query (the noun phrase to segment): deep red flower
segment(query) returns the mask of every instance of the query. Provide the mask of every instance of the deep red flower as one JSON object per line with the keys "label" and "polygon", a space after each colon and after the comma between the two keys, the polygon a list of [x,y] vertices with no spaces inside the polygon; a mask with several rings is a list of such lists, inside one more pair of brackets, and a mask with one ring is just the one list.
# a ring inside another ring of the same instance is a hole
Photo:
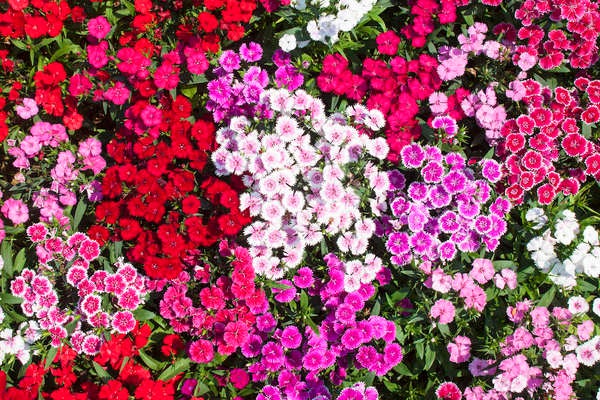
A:
{"label": "deep red flower", "polygon": [[161,353],[166,356],[175,356],[185,348],[184,344],[179,335],[173,334],[169,334],[171,335],[166,335],[163,339],[161,349]]}
{"label": "deep red flower", "polygon": [[107,382],[101,388],[99,394],[99,400],[127,400],[129,397],[129,393],[126,388],[124,388],[121,382],[117,380],[113,379]]}

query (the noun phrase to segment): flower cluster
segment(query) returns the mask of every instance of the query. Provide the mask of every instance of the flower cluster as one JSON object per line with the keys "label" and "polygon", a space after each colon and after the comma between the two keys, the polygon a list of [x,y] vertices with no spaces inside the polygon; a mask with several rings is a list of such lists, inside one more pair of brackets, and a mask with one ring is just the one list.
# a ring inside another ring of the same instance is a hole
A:
{"label": "flower cluster", "polygon": [[[577,276],[582,274],[597,279],[600,275],[600,243],[598,237],[598,231],[591,226],[587,226],[580,233],[580,226],[574,213],[569,210],[563,210],[551,227],[544,230],[542,234],[531,239],[527,244],[527,250],[531,252],[531,257],[536,267],[542,271],[549,274],[549,278],[556,284],[567,288],[574,287],[577,283]],[[527,211],[527,220],[535,224],[534,228],[539,230],[547,225],[547,218],[542,209],[534,208]],[[581,241],[576,240],[581,233]]]}
{"label": "flower cluster", "polygon": [[[371,0],[344,0],[333,2],[333,4],[328,0],[323,1],[309,0],[292,0],[290,5],[297,10],[296,17],[299,21],[293,26],[297,26],[308,18],[309,20],[305,28],[306,32],[287,33],[282,36],[279,41],[279,46],[285,51],[291,51],[295,49],[298,43],[302,48],[309,44],[310,40],[317,41],[327,44],[335,44],[339,39],[340,32],[350,32],[374,6],[377,1]],[[308,32],[309,41],[306,36]]]}
{"label": "flower cluster", "polygon": [[248,251],[242,247],[228,248],[224,241],[221,248],[222,255],[231,255],[235,258],[231,263],[231,268],[225,268],[218,263],[211,265],[200,261],[195,268],[194,277],[184,272],[180,273],[178,279],[172,281],[167,285],[160,303],[160,315],[170,323],[175,333],[188,335],[191,339],[187,351],[191,360],[197,363],[211,363],[216,353],[228,355],[252,345],[251,339],[254,332],[268,330],[275,321],[269,311],[269,305],[265,291],[255,285],[255,276]]}
{"label": "flower cluster", "polygon": [[391,260],[395,265],[404,266],[412,261],[447,262],[453,260],[459,252],[474,252],[479,250],[482,244],[490,251],[496,250],[500,239],[507,229],[505,217],[511,206],[506,198],[494,196],[492,184],[499,181],[502,176],[501,166],[494,160],[486,159],[473,166],[477,171],[467,167],[465,158],[457,153],[444,154],[436,147],[412,144],[403,148],[401,154],[402,166],[408,171],[417,169],[420,177],[407,185],[405,176],[398,171],[390,172],[390,181],[393,186],[389,193],[389,202],[392,215],[387,215],[381,218],[378,234],[386,237],[386,249],[391,255]]}
{"label": "flower cluster", "polygon": [[[470,0],[417,0],[409,2],[411,19],[401,30],[402,34],[411,41],[412,46],[417,48],[424,47],[427,42],[427,36],[433,32],[437,28],[436,21],[441,25],[451,24],[455,22],[457,17],[456,10],[457,7],[467,5]],[[490,4],[487,0],[483,4]]]}
{"label": "flower cluster", "polygon": [[514,86],[515,100],[522,100],[527,106],[527,112],[507,120],[500,130],[502,138],[500,151],[504,154],[508,185],[505,192],[514,204],[522,202],[526,193],[536,191],[536,198],[540,204],[550,204],[558,193],[569,195],[577,193],[581,184],[587,175],[596,179],[600,178],[600,153],[598,145],[586,131],[590,125],[600,120],[598,105],[600,101],[600,81],[581,78],[576,81],[577,89],[569,90],[559,86],[552,90],[531,79],[527,79]]}
{"label": "flower cluster", "polygon": [[[41,331],[36,321],[29,321],[21,324],[18,329],[14,331],[9,328],[3,329],[0,333],[0,365],[6,362],[9,362],[11,356],[14,356],[21,364],[26,365],[31,359],[32,352],[31,345],[37,341],[41,335]],[[4,314],[2,314],[2,321],[4,318]]]}
{"label": "flower cluster", "polygon": [[[313,275],[312,270],[306,267],[299,269],[292,281],[287,281],[288,288],[274,298],[281,302],[293,302],[297,291],[312,293],[320,298],[326,309],[325,317],[318,327],[307,327],[303,330],[295,324],[276,329],[268,338],[256,339],[263,342],[261,350],[258,346],[249,356],[260,356],[259,360],[248,368],[255,380],[263,380],[273,383],[264,387],[262,393],[258,398],[292,398],[303,392],[307,392],[313,398],[320,395],[325,399],[330,399],[331,395],[322,378],[328,371],[330,380],[337,385],[343,380],[347,370],[353,366],[365,369],[379,376],[383,376],[403,360],[402,347],[396,341],[396,326],[394,322],[377,315],[372,315],[367,318],[367,303],[374,295],[375,289],[372,284],[362,284],[359,290],[352,293],[345,292],[343,283],[344,263],[335,255],[331,253],[324,257],[327,265],[327,277],[321,282]],[[338,399],[345,399],[351,394],[362,400],[362,394],[342,390]],[[364,393],[367,399],[375,393],[367,389]],[[353,390],[361,392],[359,388]],[[276,387],[273,381],[277,381]]]}
{"label": "flower cluster", "polygon": [[377,109],[383,113],[387,122],[386,137],[390,151],[387,157],[394,162],[398,161],[398,154],[402,148],[420,135],[420,126],[416,118],[419,111],[419,102],[426,99],[442,86],[436,71],[438,64],[435,58],[422,53],[418,58],[410,60],[398,55],[398,45],[400,40],[391,30],[378,36],[378,47],[380,54],[395,56],[387,61],[379,59],[367,58],[363,61],[361,75],[353,74],[348,67],[348,61],[338,53],[324,57],[322,70],[317,79],[317,84],[320,90],[326,93],[332,92],[337,95],[342,95],[359,102],[366,96],[366,106],[370,109]]}
{"label": "flower cluster", "polygon": [[[30,240],[36,244],[36,252],[39,264],[36,270],[25,268],[11,283],[11,293],[22,299],[21,308],[26,317],[33,317],[43,332],[47,332],[51,337],[51,345],[58,348],[68,337],[72,346],[77,352],[92,355],[98,353],[104,340],[98,333],[107,332],[127,333],[135,328],[136,321],[132,312],[142,305],[148,290],[146,278],[139,275],[131,264],[119,260],[115,264],[116,272],[112,273],[102,270],[94,270],[90,267],[100,254],[99,244],[83,233],[78,232],[63,239],[54,230],[50,230],[41,222],[28,227],[27,232]],[[79,298],[74,308],[64,307],[65,300],[74,296]],[[75,323],[75,329],[70,331],[66,326]]]}
{"label": "flower cluster", "polygon": [[157,400],[171,398],[175,395],[175,387],[179,380],[179,376],[166,380],[156,380],[152,378],[150,372],[140,364],[138,360],[141,349],[147,346],[151,332],[148,325],[138,325],[131,333],[132,337],[121,334],[114,335],[101,346],[101,353],[95,356],[92,361],[109,377],[99,385],[85,380],[84,376],[78,374],[76,367],[78,353],[68,346],[61,346],[52,360],[47,363],[33,363],[28,366],[24,377],[17,382],[13,387],[6,388],[0,383],[0,395],[4,399],[10,400],[25,399],[36,399],[43,380],[47,388],[52,381],[52,388],[44,392],[45,398],[54,399],[83,400],[89,399],[104,400],[152,399]]}
{"label": "flower cluster", "polygon": [[393,398],[436,398],[449,400],[598,399],[600,243],[598,229],[600,162],[600,83],[598,71],[599,0],[472,1],[468,0],[172,0],[7,0],[0,3],[0,277],[0,398],[12,400],[149,400],[260,399],[371,400]]}
{"label": "flower cluster", "polygon": [[[346,110],[346,116],[339,114],[326,117],[322,102],[303,91],[291,92],[285,89],[270,89],[264,97],[272,114],[272,119],[261,119],[257,125],[245,117],[234,117],[228,127],[217,131],[218,148],[212,156],[218,174],[243,174],[248,171],[253,176],[245,175],[244,182],[250,191],[240,196],[240,207],[258,218],[243,231],[250,246],[255,272],[272,279],[280,279],[286,270],[300,265],[306,247],[318,244],[327,235],[336,238],[338,249],[356,256],[365,254],[376,224],[370,219],[359,217],[359,205],[366,202],[375,213],[379,204],[383,202],[389,183],[386,175],[365,157],[382,160],[387,156],[387,146],[384,139],[367,137],[366,130],[377,130],[384,124],[380,112],[356,106]],[[357,261],[356,274],[366,268]],[[359,189],[365,193],[361,198]]]}
{"label": "flower cluster", "polygon": [[[508,318],[516,325],[512,333],[505,337],[500,344],[500,354],[498,359],[482,359],[474,357],[469,365],[469,370],[472,375],[478,377],[492,376],[493,389],[486,391],[480,386],[466,388],[464,392],[465,399],[472,400],[502,395],[506,399],[515,398],[527,391],[531,396],[550,396],[557,399],[572,399],[574,394],[573,386],[576,374],[582,365],[590,367],[600,361],[599,341],[600,336],[593,336],[594,322],[586,316],[589,305],[583,297],[574,296],[569,299],[569,308],[536,306],[529,300],[520,301],[507,309]],[[597,316],[599,310],[595,309]]]}
{"label": "flower cluster", "polygon": [[[487,300],[487,296],[482,286],[492,280],[498,289],[515,289],[517,285],[517,275],[513,270],[506,268],[496,274],[492,261],[487,259],[478,258],[473,261],[471,270],[467,273],[457,273],[453,275],[448,274],[440,268],[432,269],[429,264],[421,265],[421,269],[428,277],[424,283],[426,287],[430,288],[439,293],[446,294],[456,293],[458,297],[464,304],[464,309],[473,309],[480,313],[484,310]],[[448,324],[455,320],[456,310],[454,303],[449,300],[443,298],[435,301],[429,312],[430,317],[441,324]],[[461,350],[459,344],[455,342],[448,345],[448,350],[450,354],[450,361],[459,362],[465,356]],[[455,338],[465,344],[464,348],[468,348],[470,344],[469,338],[459,336]]]}
{"label": "flower cluster", "polygon": [[[209,98],[206,105],[206,109],[212,112],[214,121],[228,123],[233,117],[238,116],[268,118],[271,114],[262,98],[268,86],[274,82],[276,86],[294,90],[301,86],[304,81],[304,77],[291,63],[291,58],[289,54],[279,50],[274,53],[272,59],[277,68],[272,77],[265,69],[258,66],[249,64],[259,62],[263,56],[263,48],[257,43],[252,42],[241,45],[238,53],[231,50],[224,51],[219,58],[219,66],[213,70],[215,78],[210,81],[207,86]],[[236,77],[236,73],[242,75],[241,80]],[[247,62],[247,68],[243,68]]]}
{"label": "flower cluster", "polygon": [[[89,199],[93,201],[98,200],[99,191],[97,182],[85,176],[85,171],[90,170],[95,178],[107,165],[101,153],[103,147],[98,139],[91,137],[81,141],[77,147],[64,145],[68,142],[67,127],[59,123],[54,124],[44,121],[37,121],[31,127],[28,134],[18,142],[13,139],[7,141],[9,148],[8,152],[14,159],[12,165],[20,170],[14,178],[21,183],[40,176],[46,184],[41,187],[32,195],[33,205],[40,210],[40,220],[47,223],[51,223],[56,220],[63,225],[70,223],[65,208],[77,204],[77,193],[87,190]],[[5,202],[4,214],[15,224],[27,222],[27,206],[23,204],[16,204],[21,200],[9,199]],[[33,112],[33,108],[37,106],[35,100],[30,99],[28,112]],[[37,162],[43,160],[42,171],[36,168]],[[21,117],[26,117],[25,111],[16,109],[21,112]],[[12,214],[12,218],[7,215]]]}
{"label": "flower cluster", "polygon": [[248,221],[248,217],[239,210],[238,192],[224,180],[202,174],[207,161],[207,151],[212,148],[214,139],[214,125],[210,121],[199,119],[192,123],[187,120],[191,112],[191,103],[184,97],[178,96],[169,106],[171,117],[171,135],[167,138],[154,139],[150,136],[138,137],[124,132],[108,144],[108,154],[118,163],[108,168],[102,182],[103,201],[96,207],[96,219],[104,224],[91,226],[89,234],[103,243],[110,237],[106,226],[118,228],[116,240],[122,240],[132,245],[127,254],[131,260],[142,265],[147,275],[152,278],[176,278],[185,267],[182,259],[188,251],[200,246],[204,247],[212,245],[224,237],[237,234]]}
{"label": "flower cluster", "polygon": [[[539,59],[539,66],[547,71],[560,65],[563,61],[567,61],[574,68],[587,68],[599,61],[596,53],[598,33],[593,27],[600,22],[600,15],[595,2],[587,2],[574,4],[570,2],[547,2],[535,0],[525,2],[513,13],[523,26],[517,32],[518,38],[527,43],[517,47],[516,57],[519,58],[525,55],[536,63]],[[542,27],[548,21],[553,21],[553,29],[546,32]]]}
{"label": "flower cluster", "polygon": [[7,2],[9,7],[4,12],[0,13],[0,36],[18,39],[26,36],[32,39],[45,38],[52,38],[58,36],[63,28],[65,22],[69,19],[75,22],[80,22],[83,10],[80,6],[71,7],[68,2],[64,1],[59,2],[45,1],[37,1],[35,7],[30,6],[29,1],[17,0],[12,0]]}

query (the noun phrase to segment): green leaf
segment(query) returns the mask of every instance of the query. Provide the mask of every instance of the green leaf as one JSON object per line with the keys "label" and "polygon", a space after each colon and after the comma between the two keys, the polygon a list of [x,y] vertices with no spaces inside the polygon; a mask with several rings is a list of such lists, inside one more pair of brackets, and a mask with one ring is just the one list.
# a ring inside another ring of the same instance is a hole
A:
{"label": "green leaf", "polygon": [[116,241],[109,249],[109,259],[111,264],[115,264],[117,262],[118,258],[122,256],[122,250],[123,242],[121,241]]}
{"label": "green leaf", "polygon": [[66,55],[66,54],[71,53],[77,54],[82,52],[82,50],[80,46],[73,43],[69,40],[68,39],[69,44],[64,45],[56,51],[52,55],[50,58],[50,62],[55,61],[61,58]]}
{"label": "green leaf", "polygon": [[164,362],[161,362],[157,360],[146,354],[143,350],[139,350],[139,353],[140,357],[145,365],[153,371],[157,371],[162,369],[164,365]]}
{"label": "green leaf", "polygon": [[134,318],[138,321],[145,321],[150,320],[156,317],[156,314],[148,310],[142,309],[138,309],[133,312]]}
{"label": "green leaf", "polygon": [[111,377],[108,373],[101,365],[94,361],[92,361],[93,365],[93,367],[99,378],[103,380],[103,381],[107,381],[111,379]]}
{"label": "green leaf", "polygon": [[320,243],[321,255],[323,255],[323,256],[329,253],[327,245],[325,241],[325,238],[323,238]]}
{"label": "green leaf", "polygon": [[8,240],[4,240],[1,245],[0,252],[4,262],[4,272],[8,277],[12,277],[13,273],[12,247],[12,241]]}
{"label": "green leaf", "polygon": [[130,359],[129,355],[128,357],[127,355],[126,357],[124,357],[120,368],[119,371],[120,374],[122,372],[124,368],[127,364]]}
{"label": "green leaf", "polygon": [[204,383],[202,382],[198,382],[196,389],[194,393],[195,396],[200,396],[210,391],[209,387]]}
{"label": "green leaf", "polygon": [[175,364],[170,366],[161,373],[158,378],[160,380],[168,380],[174,377],[178,374],[185,371],[189,368],[190,362],[189,358],[178,359]]}
{"label": "green leaf", "polygon": [[14,261],[13,268],[13,273],[20,273],[22,270],[25,264],[25,250],[23,247],[17,254]]}
{"label": "green leaf", "polygon": [[426,348],[425,357],[425,363],[424,370],[429,370],[432,366],[436,358],[436,354],[429,346]]}
{"label": "green leaf", "polygon": [[417,357],[417,358],[422,359],[423,359],[424,353],[424,344],[423,340],[421,340],[417,342],[416,341],[415,346]]}
{"label": "green leaf", "polygon": [[300,305],[303,310],[305,310],[309,307],[308,306],[309,301],[308,296],[304,290],[302,290],[300,296]]}
{"label": "green leaf", "polygon": [[87,206],[82,197],[79,201],[76,208],[75,213],[73,220],[73,231],[77,231],[79,225],[81,221],[86,210]]}
{"label": "green leaf", "polygon": [[472,15],[465,15],[463,16],[466,23],[470,26],[474,25],[474,19]]}
{"label": "green leaf", "polygon": [[392,369],[401,375],[413,377],[415,374],[411,372],[409,368],[403,363],[401,363]]}
{"label": "green leaf", "polygon": [[515,263],[513,261],[507,260],[497,260],[492,262],[493,265],[496,270],[500,270],[506,268],[512,269],[515,267]]}
{"label": "green leaf", "polygon": [[582,134],[585,138],[590,139],[592,131],[592,127],[590,124],[584,123],[582,125]]}
{"label": "green leaf", "polygon": [[193,98],[197,91],[197,86],[193,85],[195,86],[182,87],[181,89],[181,93],[186,97],[189,99]]}
{"label": "green leaf", "polygon": [[379,315],[381,307],[380,301],[378,299],[373,306],[372,310],[371,311],[371,315]]}
{"label": "green leaf", "polygon": [[22,41],[13,39],[11,42],[14,46],[22,50],[27,51],[29,50],[27,45],[24,43]]}
{"label": "green leaf", "polygon": [[553,285],[541,298],[538,303],[538,306],[547,307],[551,304],[555,296],[556,292],[556,286]]}
{"label": "green leaf", "polygon": [[9,293],[0,293],[0,301],[5,304],[21,304],[23,300],[22,298],[13,295]]}
{"label": "green leaf", "polygon": [[305,320],[306,323],[311,327],[314,332],[318,334],[319,333],[319,329],[312,319],[310,317],[306,317]]}
{"label": "green leaf", "polygon": [[53,362],[56,355],[58,351],[58,347],[53,347],[47,352],[45,362],[45,369],[48,370],[48,369]]}
{"label": "green leaf", "polygon": [[438,324],[436,325],[438,329],[443,336],[447,337],[451,336],[451,333],[447,324]]}

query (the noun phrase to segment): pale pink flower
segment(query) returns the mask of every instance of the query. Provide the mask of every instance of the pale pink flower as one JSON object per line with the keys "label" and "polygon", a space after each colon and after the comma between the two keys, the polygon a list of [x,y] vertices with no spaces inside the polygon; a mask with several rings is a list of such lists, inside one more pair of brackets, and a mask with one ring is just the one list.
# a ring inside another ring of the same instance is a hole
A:
{"label": "pale pink flower", "polygon": [[22,201],[17,199],[10,198],[5,201],[0,210],[5,217],[11,220],[14,225],[25,223],[29,219],[28,208],[26,204]]}
{"label": "pale pink flower", "polygon": [[37,104],[35,100],[31,98],[24,98],[22,104],[23,105],[18,105],[14,108],[19,116],[24,119],[28,119],[36,115],[39,111]]}
{"label": "pale pink flower", "polygon": [[438,319],[438,322],[442,324],[448,324],[454,320],[455,312],[455,308],[453,304],[449,301],[444,299],[440,299],[435,302],[430,311],[430,316],[433,318]]}
{"label": "pale pink flower", "polygon": [[451,342],[447,345],[447,349],[450,354],[450,361],[456,363],[461,363],[469,360],[470,356],[471,345],[471,341],[468,337],[464,336],[457,336],[453,342]]}
{"label": "pale pink flower", "polygon": [[472,269],[469,274],[474,280],[481,284],[484,284],[490,280],[493,276],[495,271],[491,260],[482,258],[478,258],[472,261]]}

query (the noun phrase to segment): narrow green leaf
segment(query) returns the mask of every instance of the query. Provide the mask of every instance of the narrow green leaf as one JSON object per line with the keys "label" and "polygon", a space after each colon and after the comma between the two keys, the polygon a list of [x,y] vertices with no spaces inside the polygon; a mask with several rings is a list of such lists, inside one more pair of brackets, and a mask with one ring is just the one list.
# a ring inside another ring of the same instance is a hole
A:
{"label": "narrow green leaf", "polygon": [[424,355],[424,343],[421,339],[421,341],[415,343],[415,347],[417,356],[419,359],[423,359]]}
{"label": "narrow green leaf", "polygon": [[512,269],[515,267],[515,263],[513,261],[507,260],[497,260],[492,262],[493,265],[496,270],[500,270],[506,268]]}
{"label": "narrow green leaf", "polygon": [[392,369],[401,375],[413,377],[411,376],[415,376],[415,374],[411,372],[411,370],[403,363],[401,363],[396,366]]}
{"label": "narrow green leaf", "polygon": [[0,252],[4,262],[4,272],[8,277],[12,277],[13,273],[12,247],[12,241],[8,240],[4,240],[1,245]]}
{"label": "narrow green leaf", "polygon": [[551,304],[555,296],[556,292],[556,286],[553,285],[547,292],[545,292],[541,298],[538,303],[538,306],[547,307]]}
{"label": "narrow green leaf", "polygon": [[48,369],[51,365],[53,362],[56,355],[58,351],[58,347],[52,347],[48,352],[46,355],[45,364],[45,369],[48,370]]}
{"label": "narrow green leaf", "polygon": [[314,332],[318,334],[319,333],[319,329],[312,319],[310,317],[306,317],[308,318],[305,318],[305,322],[312,328]]}
{"label": "narrow green leaf", "polygon": [[94,361],[92,361],[94,369],[99,378],[103,380],[103,381],[107,381],[111,379],[111,377],[108,373],[101,365]]}
{"label": "narrow green leaf", "polygon": [[436,355],[434,351],[428,346],[426,349],[425,356],[425,364],[424,369],[425,371],[429,370],[432,366],[436,358]]}
{"label": "narrow green leaf", "polygon": [[371,315],[379,315],[381,307],[380,301],[378,299],[373,306],[372,310],[371,311]]}
{"label": "narrow green leaf", "polygon": [[20,273],[22,270],[25,264],[25,250],[23,247],[17,254],[14,261],[13,268],[13,273]]}
{"label": "narrow green leaf", "polygon": [[128,356],[124,357],[120,368],[119,371],[119,373],[121,373],[129,360],[131,359],[129,358],[131,357]]}
{"label": "narrow green leaf", "polygon": [[308,296],[304,290],[302,290],[300,296],[300,304],[302,309],[305,310],[309,307],[308,306],[309,301]]}
{"label": "narrow green leaf", "polygon": [[28,46],[24,43],[22,41],[13,39],[11,42],[14,46],[22,50],[26,51],[28,50]]}
{"label": "narrow green leaf", "polygon": [[75,213],[73,220],[73,230],[75,231],[77,230],[80,223],[86,210],[87,206],[82,197],[79,201],[76,208]]}
{"label": "narrow green leaf", "polygon": [[438,324],[436,325],[438,329],[443,336],[447,337],[451,336],[451,334],[449,328],[447,324]]}
{"label": "narrow green leaf", "polygon": [[200,396],[210,391],[209,387],[204,383],[202,382],[198,382],[195,392],[194,391],[195,396]]}
{"label": "narrow green leaf", "polygon": [[163,381],[168,380],[174,377],[178,374],[185,371],[189,368],[190,362],[188,358],[180,359],[174,364],[170,366],[164,371],[159,375],[158,379]]}
{"label": "narrow green leaf", "polygon": [[150,311],[143,309],[138,309],[133,312],[134,318],[138,321],[145,321],[150,320],[156,317],[156,314]]}
{"label": "narrow green leaf", "polygon": [[23,299],[19,297],[17,297],[9,293],[0,293],[0,298],[2,303],[7,304],[21,304]]}
{"label": "narrow green leaf", "polygon": [[142,361],[145,365],[153,371],[157,371],[163,368],[164,364],[155,359],[148,355],[142,350],[139,350],[139,354]]}
{"label": "narrow green leaf", "polygon": [[197,86],[187,86],[189,87],[185,87],[181,88],[181,93],[186,97],[190,99],[196,94],[197,90]]}

